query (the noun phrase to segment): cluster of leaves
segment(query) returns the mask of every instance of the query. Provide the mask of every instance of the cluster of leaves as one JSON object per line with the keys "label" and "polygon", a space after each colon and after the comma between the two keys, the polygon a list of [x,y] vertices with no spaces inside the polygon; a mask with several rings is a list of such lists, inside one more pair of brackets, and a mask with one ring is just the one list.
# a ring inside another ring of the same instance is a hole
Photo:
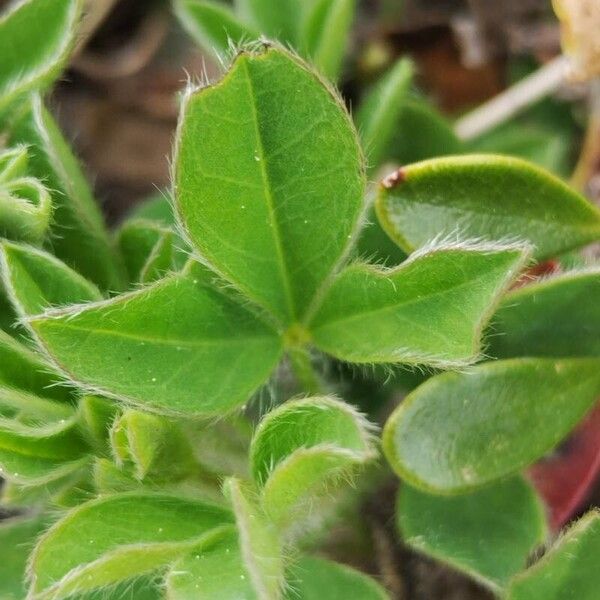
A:
{"label": "cluster of leaves", "polygon": [[[12,59],[0,68],[0,125],[7,144],[0,157],[0,311],[0,468],[3,476],[2,505],[25,513],[0,527],[3,597],[21,598],[25,571],[31,599],[119,597],[127,590],[136,598],[387,598],[385,590],[365,575],[312,555],[341,505],[357,501],[350,485],[377,455],[376,430],[357,410],[337,398],[323,364],[427,366],[436,373],[410,393],[384,426],[383,453],[403,482],[398,501],[398,528],[409,545],[463,570],[512,600],[560,597],[577,588],[577,598],[592,598],[598,586],[590,562],[600,543],[600,517],[590,512],[535,565],[524,571],[529,556],[547,537],[543,505],[521,471],[557,446],[594,404],[600,390],[600,312],[594,299],[600,285],[600,270],[593,266],[510,290],[530,262],[556,257],[600,238],[600,213],[559,179],[520,159],[468,154],[417,162],[392,173],[378,186],[367,186],[367,173],[411,150],[434,157],[449,139],[465,152],[442,119],[410,97],[411,64],[402,60],[368,93],[356,115],[362,141],[340,97],[323,76],[295,53],[263,41],[238,52],[220,82],[185,93],[175,144],[171,205],[165,199],[143,207],[114,234],[107,231],[83,174],[40,95],[60,71],[74,42],[82,6],[75,0],[27,0],[0,20],[0,53]],[[338,76],[354,2],[265,2],[243,1],[245,24],[227,9],[204,1],[177,3],[187,27],[223,54],[230,39],[280,34],[330,76]],[[276,408],[248,401],[267,386],[273,388]],[[303,397],[289,399],[281,381],[290,370]],[[29,52],[5,54],[22,38]],[[365,220],[374,204],[381,227]]]}

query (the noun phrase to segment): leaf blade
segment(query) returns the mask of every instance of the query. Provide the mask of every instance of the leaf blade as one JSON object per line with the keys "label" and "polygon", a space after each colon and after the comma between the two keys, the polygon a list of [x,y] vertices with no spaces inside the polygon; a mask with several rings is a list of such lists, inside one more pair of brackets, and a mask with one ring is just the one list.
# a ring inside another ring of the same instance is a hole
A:
{"label": "leaf blade", "polygon": [[600,516],[597,509],[582,517],[556,544],[539,562],[513,580],[507,594],[507,600],[536,600],[540,598],[551,600],[567,599],[592,600],[596,597],[600,579],[598,574],[596,557],[600,551]]}
{"label": "leaf blade", "polygon": [[597,359],[528,359],[524,358],[482,364],[465,373],[445,373],[432,378],[418,388],[396,409],[384,428],[383,440],[384,452],[395,472],[416,487],[434,493],[457,493],[476,488],[520,470],[542,456],[560,442],[594,404],[600,391],[600,372]]}
{"label": "leaf blade", "polygon": [[410,546],[441,561],[446,562],[474,577],[497,592],[504,587],[510,578],[524,568],[531,552],[544,542],[547,530],[543,505],[532,488],[522,477],[516,477],[484,488],[470,494],[449,497],[430,495],[404,484],[399,492],[396,515],[397,525],[406,543]]}
{"label": "leaf blade", "polygon": [[[53,359],[73,379],[106,395],[146,409],[165,414],[221,414],[242,404],[265,382],[281,355],[281,339],[271,327],[222,291],[213,286],[211,275],[204,271],[187,275],[175,275],[141,290],[122,295],[112,300],[73,309],[67,309],[32,318],[29,322]],[[234,366],[244,363],[243,372]]]}
{"label": "leaf blade", "polygon": [[427,364],[443,367],[472,363],[478,356],[481,331],[500,295],[524,264],[525,254],[519,248],[492,246],[458,246],[439,246],[415,255],[395,269],[385,270],[369,265],[354,265],[347,268],[334,282],[319,311],[310,325],[313,341],[318,348],[343,360],[362,363],[367,362]]}
{"label": "leaf blade", "polygon": [[241,53],[224,79],[214,86],[189,96],[180,121],[175,173],[177,211],[187,233],[207,264],[251,299],[271,312],[285,325],[302,318],[312,300],[346,251],[363,205],[364,176],[360,151],[351,121],[339,101],[302,62],[280,49],[268,48],[256,54]]}
{"label": "leaf blade", "polygon": [[600,211],[556,177],[531,164],[519,159],[490,155],[466,155],[428,160],[404,168],[383,182],[376,204],[378,216],[384,229],[395,241],[408,251],[421,246],[437,236],[455,235],[457,230],[465,237],[493,240],[518,238],[530,242],[535,248],[535,257],[540,260],[596,240],[600,238]]}

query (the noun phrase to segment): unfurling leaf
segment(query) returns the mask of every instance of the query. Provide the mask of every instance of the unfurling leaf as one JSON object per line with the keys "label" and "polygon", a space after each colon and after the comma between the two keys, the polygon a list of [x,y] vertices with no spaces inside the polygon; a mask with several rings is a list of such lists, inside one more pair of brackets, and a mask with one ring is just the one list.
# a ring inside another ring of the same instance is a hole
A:
{"label": "unfurling leaf", "polygon": [[281,528],[298,527],[311,511],[311,505],[317,497],[323,500],[322,495],[342,478],[351,476],[357,469],[375,456],[370,426],[364,418],[348,405],[329,397],[312,397],[301,400],[290,401],[266,415],[261,422],[252,441],[250,456],[252,474],[261,491],[263,506],[268,516]]}
{"label": "unfurling leaf", "polygon": [[27,144],[30,153],[29,170],[32,175],[42,180],[52,192],[54,212],[47,244],[58,258],[106,291],[117,291],[124,287],[124,270],[106,229],[99,207],[96,203],[80,166],[50,113],[45,109],[39,96],[34,95],[22,105],[17,121],[11,125],[9,140],[12,144]]}
{"label": "unfurling leaf", "polygon": [[266,48],[259,52],[239,54],[225,78],[219,83],[188,95],[183,108],[175,159],[175,204],[184,228],[204,261],[249,298],[270,311],[284,326],[301,320],[349,246],[362,208],[365,181],[362,155],[354,128],[341,100],[325,86],[308,66],[285,50]]}
{"label": "unfurling leaf", "polygon": [[84,592],[107,587],[166,566],[212,537],[217,529],[232,522],[231,514],[226,510],[197,501],[184,499],[162,494],[140,493],[126,493],[102,497],[84,504],[69,513],[54,525],[40,540],[31,558],[30,566],[31,582],[30,597],[34,600],[42,600],[68,597],[75,592]]}
{"label": "unfurling leaf", "polygon": [[0,55],[3,59],[0,63],[0,116],[18,99],[29,91],[43,89],[58,76],[67,59],[75,40],[76,28],[80,18],[83,6],[83,0],[26,0],[15,4],[6,14],[0,15]]}
{"label": "unfurling leaf", "polygon": [[239,540],[239,550],[244,566],[244,572],[248,575],[251,586],[259,600],[280,599],[284,583],[284,569],[282,544],[273,524],[264,515],[250,488],[245,486],[238,480],[230,477],[225,483],[224,490],[231,503],[235,517]]}
{"label": "unfurling leaf", "polygon": [[473,362],[480,352],[480,336],[494,303],[523,266],[525,255],[519,248],[490,245],[436,247],[415,255],[395,269],[383,269],[368,265],[352,265],[342,272],[334,282],[310,327],[315,346],[339,358],[351,362],[368,363],[376,362],[426,364],[445,367]]}
{"label": "unfurling leaf", "polygon": [[383,440],[385,454],[394,470],[410,483],[422,489],[442,493],[456,493],[479,487],[522,469],[555,447],[571,430],[594,404],[600,392],[600,361],[596,359],[527,359],[523,358],[482,364],[464,373],[446,373],[433,377],[410,394],[394,412],[385,426]]}
{"label": "unfurling leaf", "polygon": [[39,180],[28,176],[28,156],[26,147],[21,146],[0,152],[0,235],[13,239],[39,243],[43,238],[49,226],[52,213],[52,202],[49,192]]}
{"label": "unfurling leaf", "polygon": [[399,493],[397,508],[397,524],[405,542],[415,549],[462,570],[496,591],[506,585],[509,578],[524,568],[531,552],[544,542],[546,533],[544,507],[531,486],[520,477],[514,477],[470,493],[454,496],[431,495],[403,484]]}
{"label": "unfurling leaf", "polygon": [[129,409],[124,412],[114,423],[111,430],[111,438],[113,453],[117,462],[129,461],[133,463],[135,477],[140,480],[150,477],[175,479],[191,472],[195,464],[193,460],[193,450],[187,438],[174,421],[165,418]]}
{"label": "unfurling leaf", "polygon": [[450,235],[488,240],[517,239],[529,242],[534,246],[536,258],[541,260],[600,239],[600,211],[579,194],[553,175],[520,159],[489,155],[467,155],[434,159],[410,165],[384,179],[377,202],[377,210],[382,226],[391,237],[408,252],[420,247],[437,237]]}

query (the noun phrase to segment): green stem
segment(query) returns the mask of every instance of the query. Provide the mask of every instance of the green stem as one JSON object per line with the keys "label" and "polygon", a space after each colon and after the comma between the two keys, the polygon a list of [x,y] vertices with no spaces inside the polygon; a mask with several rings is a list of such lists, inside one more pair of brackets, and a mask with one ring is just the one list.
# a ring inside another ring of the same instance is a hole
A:
{"label": "green stem", "polygon": [[312,395],[324,394],[324,387],[322,379],[315,369],[312,363],[309,351],[304,347],[293,347],[288,349],[288,353],[292,370],[298,382],[307,394]]}

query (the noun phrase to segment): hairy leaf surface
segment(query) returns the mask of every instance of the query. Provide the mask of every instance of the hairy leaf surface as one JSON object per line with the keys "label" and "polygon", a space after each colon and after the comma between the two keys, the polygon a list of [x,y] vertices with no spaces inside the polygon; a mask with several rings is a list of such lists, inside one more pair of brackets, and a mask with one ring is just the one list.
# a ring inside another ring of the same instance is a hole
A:
{"label": "hairy leaf surface", "polygon": [[[235,528],[224,531],[210,543],[205,544],[202,548],[192,552],[174,564],[167,576],[166,581],[167,597],[171,600],[212,600],[217,597],[221,600],[262,600],[255,590],[240,551],[239,538]],[[268,598],[277,598],[277,596],[272,596]]]}
{"label": "hairy leaf surface", "polygon": [[59,307],[71,304],[102,300],[102,297],[97,287],[49,253],[32,247],[4,241],[0,243],[0,275],[18,314],[25,316],[38,314],[50,307]]}
{"label": "hairy leaf surface", "polygon": [[472,362],[479,355],[481,330],[498,298],[523,265],[525,256],[522,249],[490,245],[479,247],[441,247],[417,254],[395,269],[383,269],[368,265],[351,265],[335,280],[310,327],[315,346],[339,358],[352,362],[404,362],[439,366],[458,365]]}
{"label": "hairy leaf surface", "polygon": [[160,412],[184,414],[220,414],[244,403],[258,387],[264,383],[280,357],[281,341],[272,328],[213,284],[213,278],[207,271],[198,269],[193,274],[172,276],[147,288],[83,308],[65,309],[34,318],[29,322],[52,357],[74,380],[110,396]]}
{"label": "hairy leaf surface", "polygon": [[186,231],[204,260],[251,299],[271,311],[283,325],[300,320],[348,247],[363,205],[364,178],[362,157],[352,123],[339,98],[302,62],[282,49],[266,48],[256,53],[240,53],[223,81],[187,96],[180,121],[175,166],[176,206]]}
{"label": "hairy leaf surface", "polygon": [[0,474],[9,481],[28,484],[43,484],[62,477],[76,470],[89,448],[77,431],[77,424],[74,418],[43,425],[26,425],[14,420],[0,418]]}
{"label": "hairy leaf surface", "polygon": [[317,501],[325,501],[324,495],[334,487],[341,479],[351,477],[357,469],[375,456],[371,434],[371,427],[363,417],[348,405],[328,397],[314,397],[288,402],[270,413],[262,420],[253,439],[250,452],[251,469],[255,480],[262,489],[263,506],[268,515],[281,529],[298,528],[306,517],[310,515],[313,504]]}
{"label": "hairy leaf surface", "polygon": [[491,240],[515,238],[530,242],[535,248],[535,258],[544,259],[600,239],[600,211],[555,176],[531,164],[519,159],[490,155],[469,155],[434,159],[407,166],[384,180],[377,202],[378,215],[382,225],[389,235],[407,251],[420,247],[438,236],[450,235]]}
{"label": "hairy leaf surface", "polygon": [[594,404],[600,392],[600,362],[596,359],[540,359],[507,360],[479,365],[464,373],[446,373],[433,377],[410,394],[396,410],[386,424],[383,438],[384,450],[389,462],[398,474],[417,487],[443,493],[459,492],[478,487],[524,468],[556,446],[579,421]]}
{"label": "hairy leaf surface", "polygon": [[25,93],[34,89],[42,89],[57,77],[67,59],[75,39],[76,27],[82,12],[83,0],[26,0],[16,4],[4,14],[0,15],[0,55],[3,59],[0,63],[0,114]]}
{"label": "hairy leaf surface", "polygon": [[42,537],[31,558],[31,598],[37,600],[67,597],[75,591],[82,592],[115,584],[155,570],[186,554],[193,548],[199,546],[204,536],[209,537],[214,529],[231,522],[231,514],[226,510],[200,502],[166,495],[146,493],[124,493],[100,498],[86,503],[67,514]]}
{"label": "hairy leaf surface", "polygon": [[39,96],[35,95],[22,104],[20,116],[10,132],[10,143],[20,143],[29,145],[31,174],[44,181],[53,194],[54,213],[48,245],[57,257],[105,290],[114,291],[124,288],[125,273],[119,257],[106,230],[102,215],[79,164],[50,113],[46,110]]}

